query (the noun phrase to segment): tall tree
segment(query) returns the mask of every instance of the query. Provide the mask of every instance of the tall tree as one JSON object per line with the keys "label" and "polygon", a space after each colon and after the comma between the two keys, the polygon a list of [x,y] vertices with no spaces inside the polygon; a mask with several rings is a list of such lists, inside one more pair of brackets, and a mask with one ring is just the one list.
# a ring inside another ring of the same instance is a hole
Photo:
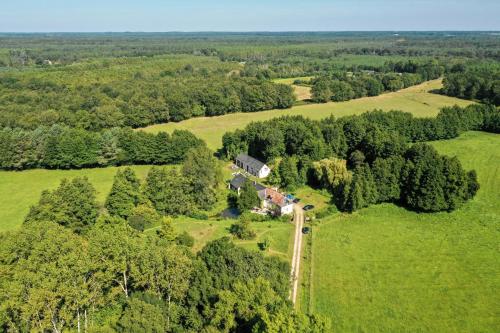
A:
{"label": "tall tree", "polygon": [[190,150],[187,154],[182,167],[182,175],[191,183],[191,191],[195,204],[200,208],[204,210],[210,209],[215,203],[217,199],[217,188],[222,179],[222,174],[219,162],[213,155],[212,151],[205,147],[201,146]]}
{"label": "tall tree", "polygon": [[280,179],[281,181],[280,185],[290,191],[294,189],[299,186],[301,182],[301,178],[298,171],[297,164],[297,158],[293,157],[284,157],[280,162],[278,167]]}
{"label": "tall tree", "polygon": [[147,199],[149,199],[157,211],[165,215],[173,215],[186,214],[193,211],[195,206],[190,184],[189,180],[184,177],[175,169],[168,170],[165,168],[152,167],[150,170],[146,179],[144,193]]}
{"label": "tall tree", "polygon": [[260,200],[257,192],[252,182],[248,179],[246,179],[241,189],[239,197],[237,201],[237,206],[238,210],[242,213],[260,205]]}
{"label": "tall tree", "polygon": [[28,215],[25,220],[25,224],[37,221],[54,222],[67,227],[78,233],[86,231],[95,223],[98,213],[98,206],[96,201],[95,190],[87,178],[75,178],[70,181],[64,179],[56,190],[42,192],[38,205],[32,206]]}
{"label": "tall tree", "polygon": [[140,182],[135,173],[131,168],[127,167],[122,171],[118,170],[114,178],[114,182],[105,204],[106,207],[110,215],[117,216],[126,219],[130,216],[133,210],[139,202],[141,194],[140,193]]}

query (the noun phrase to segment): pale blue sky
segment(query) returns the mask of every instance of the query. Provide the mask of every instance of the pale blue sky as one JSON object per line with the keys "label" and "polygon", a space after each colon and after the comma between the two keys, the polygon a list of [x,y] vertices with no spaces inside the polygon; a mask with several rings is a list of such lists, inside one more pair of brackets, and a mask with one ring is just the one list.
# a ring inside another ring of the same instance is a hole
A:
{"label": "pale blue sky", "polygon": [[319,30],[340,31],[365,30],[500,30],[500,0],[384,0],[254,0],[250,1],[238,0],[184,0],[180,1],[164,0],[21,0],[14,1],[1,0],[0,7],[0,32],[60,32],[141,31],[301,31]]}

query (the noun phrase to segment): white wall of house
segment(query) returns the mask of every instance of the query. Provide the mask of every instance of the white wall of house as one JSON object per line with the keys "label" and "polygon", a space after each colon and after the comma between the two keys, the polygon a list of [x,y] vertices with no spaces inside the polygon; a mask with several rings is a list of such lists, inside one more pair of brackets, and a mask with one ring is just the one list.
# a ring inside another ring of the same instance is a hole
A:
{"label": "white wall of house", "polygon": [[289,205],[281,207],[281,215],[289,215],[293,213],[293,204],[289,204]]}
{"label": "white wall of house", "polygon": [[267,165],[264,165],[259,171],[257,177],[261,178],[265,178],[269,175],[271,170],[270,169]]}

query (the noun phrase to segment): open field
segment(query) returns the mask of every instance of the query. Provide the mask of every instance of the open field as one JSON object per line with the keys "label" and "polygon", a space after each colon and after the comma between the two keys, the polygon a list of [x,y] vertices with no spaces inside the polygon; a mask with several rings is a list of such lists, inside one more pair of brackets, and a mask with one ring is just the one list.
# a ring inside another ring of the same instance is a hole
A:
{"label": "open field", "polygon": [[440,108],[457,104],[464,107],[472,102],[435,94],[429,92],[442,86],[441,80],[434,80],[396,92],[384,94],[379,96],[357,99],[345,102],[303,105],[284,110],[275,110],[252,113],[243,113],[231,114],[215,117],[206,117],[194,118],[177,123],[169,123],[150,126],[142,129],[148,132],[156,133],[160,131],[171,132],[176,129],[185,129],[190,131],[207,142],[208,146],[213,149],[221,148],[221,138],[225,132],[244,127],[252,121],[261,121],[285,115],[302,115],[314,119],[320,119],[333,115],[338,117],[357,114],[376,109],[381,109],[386,111],[395,110],[400,110],[411,113],[419,117],[428,117],[437,115]]}
{"label": "open field", "polygon": [[312,267],[308,267],[312,282],[309,290],[311,298],[302,296],[301,309],[329,316],[337,332],[498,332],[500,328],[500,300],[498,296],[500,289],[500,209],[499,205],[500,189],[500,135],[476,132],[469,132],[456,139],[432,143],[442,154],[457,155],[466,169],[473,169],[477,171],[481,188],[475,198],[453,213],[423,214],[414,213],[391,204],[384,204],[370,207],[352,215],[337,214],[322,221],[314,229],[312,241]]}
{"label": "open field", "polygon": [[304,77],[300,77],[286,78],[274,79],[273,82],[282,84],[293,85],[296,80],[301,80],[305,81],[309,80],[313,78],[312,76],[302,76]]}
{"label": "open field", "polygon": [[312,98],[311,90],[311,86],[298,85],[292,84],[297,80],[301,80],[305,81],[314,78],[310,76],[305,76],[303,77],[288,78],[280,79],[274,79],[273,82],[290,85],[293,87],[296,96],[298,101],[302,101],[309,100]]}
{"label": "open field", "polygon": [[312,97],[311,88],[309,87],[296,85],[292,85],[293,88],[298,101],[306,101],[311,99]]}
{"label": "open field", "polygon": [[[18,172],[12,171],[0,171],[0,231],[12,230],[21,225],[31,206],[38,202],[40,195],[43,190],[49,190],[57,188],[63,178],[73,178],[86,176],[96,189],[98,202],[103,203],[112,186],[114,175],[119,168],[115,167],[102,168],[75,170],[47,170],[37,169]],[[150,166],[132,166],[139,177],[144,178],[149,170]]]}

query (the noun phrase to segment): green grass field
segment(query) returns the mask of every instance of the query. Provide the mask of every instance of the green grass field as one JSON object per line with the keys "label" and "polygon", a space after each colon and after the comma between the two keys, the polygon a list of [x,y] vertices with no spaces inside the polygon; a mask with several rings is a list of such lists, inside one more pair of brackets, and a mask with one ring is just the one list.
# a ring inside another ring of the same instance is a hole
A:
{"label": "green grass field", "polygon": [[386,111],[395,110],[400,110],[411,113],[419,117],[425,117],[436,116],[440,108],[457,104],[464,107],[472,102],[450,97],[429,93],[429,91],[442,87],[441,80],[434,80],[403,90],[374,97],[368,97],[345,102],[302,105],[283,110],[275,110],[252,113],[241,113],[212,117],[204,117],[194,118],[177,123],[169,123],[150,126],[142,130],[153,133],[161,131],[171,132],[176,129],[187,129],[207,142],[208,146],[212,149],[220,148],[222,144],[221,139],[225,132],[244,127],[252,121],[261,121],[285,115],[302,115],[314,119],[321,119],[333,115],[338,117],[357,114],[376,109],[381,109]]}
{"label": "green grass field", "polygon": [[[96,189],[98,202],[103,203],[112,186],[114,176],[118,168],[114,167],[107,168],[86,169],[78,170],[45,170],[37,169],[18,172],[10,171],[0,171],[0,231],[12,230],[21,225],[31,206],[38,202],[40,195],[43,190],[50,190],[56,188],[60,183],[63,178],[70,178],[87,176]],[[144,178],[149,170],[150,166],[132,166],[139,177]]]}
{"label": "green grass field", "polygon": [[307,276],[312,278],[309,290],[301,291],[302,309],[325,315],[331,318],[335,332],[500,332],[500,216],[500,135],[475,132],[469,132],[456,139],[432,143],[442,154],[457,155],[466,169],[473,169],[477,171],[481,188],[476,197],[453,213],[417,214],[391,204],[384,204],[370,207],[351,215],[338,214],[322,221],[313,229],[312,248],[312,265],[306,266]]}

